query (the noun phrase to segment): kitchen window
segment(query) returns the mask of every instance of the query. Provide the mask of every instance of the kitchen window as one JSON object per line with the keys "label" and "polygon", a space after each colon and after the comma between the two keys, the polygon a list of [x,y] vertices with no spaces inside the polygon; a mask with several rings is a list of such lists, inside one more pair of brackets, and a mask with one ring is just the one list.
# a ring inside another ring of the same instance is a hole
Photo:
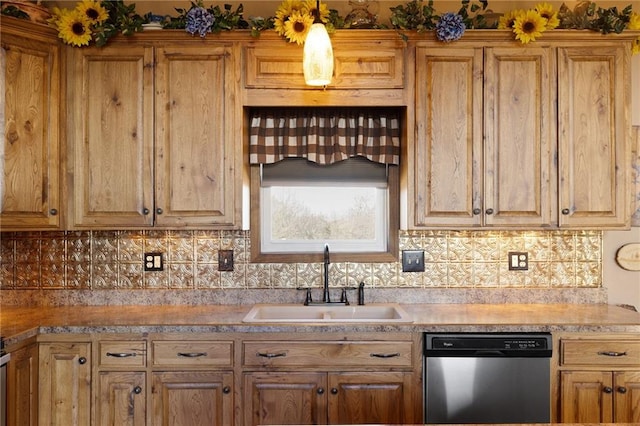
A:
{"label": "kitchen window", "polygon": [[325,244],[329,245],[333,261],[396,261],[398,252],[399,198],[398,166],[399,158],[399,112],[395,110],[370,108],[359,109],[347,108],[285,109],[262,108],[251,111],[250,150],[251,176],[251,252],[253,261],[278,262],[313,262],[321,259]]}

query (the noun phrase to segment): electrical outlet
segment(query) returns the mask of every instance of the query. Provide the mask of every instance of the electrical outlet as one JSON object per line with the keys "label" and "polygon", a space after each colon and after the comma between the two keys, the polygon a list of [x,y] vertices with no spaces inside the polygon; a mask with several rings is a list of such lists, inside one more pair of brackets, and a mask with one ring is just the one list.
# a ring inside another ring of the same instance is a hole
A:
{"label": "electrical outlet", "polygon": [[402,268],[403,272],[425,272],[424,250],[402,250]]}
{"label": "electrical outlet", "polygon": [[233,262],[234,262],[233,255],[233,250],[219,250],[218,255],[218,271],[233,271],[234,267]]}
{"label": "electrical outlet", "polygon": [[148,253],[144,253],[143,261],[144,265],[144,271],[163,271],[163,254],[160,252],[152,252]]}
{"label": "electrical outlet", "polygon": [[528,270],[528,252],[508,252],[508,259],[509,265],[508,270]]}

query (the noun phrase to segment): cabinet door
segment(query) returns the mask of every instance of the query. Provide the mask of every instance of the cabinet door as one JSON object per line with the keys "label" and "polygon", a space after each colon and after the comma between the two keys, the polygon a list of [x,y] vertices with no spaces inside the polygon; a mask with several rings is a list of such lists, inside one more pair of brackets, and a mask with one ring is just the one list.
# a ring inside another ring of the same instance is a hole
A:
{"label": "cabinet door", "polygon": [[143,426],[146,424],[145,377],[145,372],[100,372],[98,376],[98,380],[96,412],[96,424],[107,426],[115,425],[124,426]]}
{"label": "cabinet door", "polygon": [[260,373],[256,372],[244,374],[244,386],[242,402],[244,409],[244,426],[295,424],[327,424],[326,374],[320,373]]}
{"label": "cabinet door", "polygon": [[613,412],[612,373],[595,371],[562,371],[561,376],[561,421],[565,423],[607,423],[613,421]]}
{"label": "cabinet door", "polygon": [[547,47],[485,48],[484,125],[485,138],[484,153],[484,221],[486,226],[549,226],[551,222],[552,197],[556,197],[556,190],[550,184],[555,148],[555,80],[553,50]]}
{"label": "cabinet door", "polygon": [[614,379],[615,404],[614,408],[615,416],[615,422],[622,423],[640,424],[640,372],[615,372]]}
{"label": "cabinet door", "polygon": [[379,372],[361,373],[329,373],[329,394],[328,398],[329,424],[406,424],[421,421],[413,416],[415,411],[413,404],[412,390],[412,374],[399,372]]}
{"label": "cabinet door", "polygon": [[152,373],[153,380],[152,391],[152,424],[162,426],[166,425],[179,426],[225,426],[234,424],[234,405],[232,388],[233,382],[233,372],[221,372],[195,371],[193,372],[160,372]]}
{"label": "cabinet door", "polygon": [[15,426],[36,426],[38,419],[38,347],[36,343],[11,353],[11,359],[8,365],[7,388],[8,393],[7,406],[7,424]]}
{"label": "cabinet door", "polygon": [[629,77],[629,59],[626,44],[613,44],[609,46],[564,48],[558,48],[559,171],[560,177],[559,208],[561,212],[559,219],[560,226],[573,227],[597,226],[602,227],[626,227],[629,222],[630,193],[627,189],[628,160],[627,141],[630,136],[630,128],[627,120]]}
{"label": "cabinet door", "polygon": [[230,47],[223,45],[206,45],[195,48],[180,46],[159,48],[157,54],[156,91],[156,224],[163,226],[203,226],[212,225],[232,227],[239,225],[239,210],[241,182],[240,171],[240,151],[241,147],[238,102],[233,54]]}
{"label": "cabinet door", "polygon": [[39,357],[39,372],[40,376],[39,391],[39,424],[50,426],[90,426],[90,402],[91,382],[90,343],[41,343]]}
{"label": "cabinet door", "polygon": [[3,230],[18,229],[55,229],[61,226],[60,170],[59,133],[60,129],[59,112],[62,102],[60,88],[60,46],[54,39],[52,44],[30,40],[28,35],[18,36],[3,33],[1,38],[0,61],[0,102],[2,110],[0,116],[4,120],[3,159],[0,178],[0,221]]}
{"label": "cabinet door", "polygon": [[468,48],[450,48],[418,47],[416,53],[416,102],[415,115],[416,139],[413,167],[409,167],[414,199],[414,226],[477,226],[481,224],[482,134],[482,84],[482,49]]}
{"label": "cabinet door", "polygon": [[152,49],[148,47],[111,45],[99,48],[69,49],[71,57],[69,62],[71,70],[69,84],[72,94],[70,121],[71,157],[73,161],[73,178],[70,183],[73,195],[73,226],[84,228],[97,227],[136,227],[152,225],[154,208],[153,183],[153,62]]}

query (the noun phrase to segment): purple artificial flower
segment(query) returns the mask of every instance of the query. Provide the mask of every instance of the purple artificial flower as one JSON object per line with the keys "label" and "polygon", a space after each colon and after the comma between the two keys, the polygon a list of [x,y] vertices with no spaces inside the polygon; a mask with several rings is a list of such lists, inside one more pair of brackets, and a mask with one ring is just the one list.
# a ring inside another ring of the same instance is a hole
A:
{"label": "purple artificial flower", "polygon": [[466,28],[462,16],[454,13],[448,12],[443,15],[436,25],[436,35],[439,40],[447,42],[458,40],[463,34]]}
{"label": "purple artificial flower", "polygon": [[193,35],[197,32],[201,37],[205,37],[206,33],[211,31],[214,21],[214,16],[204,8],[199,6],[191,8],[187,13],[186,18],[186,23],[185,27],[186,31]]}

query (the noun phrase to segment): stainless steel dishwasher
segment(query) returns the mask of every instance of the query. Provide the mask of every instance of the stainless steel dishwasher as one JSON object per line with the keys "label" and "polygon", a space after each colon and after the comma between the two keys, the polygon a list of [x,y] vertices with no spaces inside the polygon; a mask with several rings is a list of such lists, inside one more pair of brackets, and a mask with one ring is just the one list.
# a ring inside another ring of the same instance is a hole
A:
{"label": "stainless steel dishwasher", "polygon": [[552,339],[550,333],[472,333],[426,333],[424,344],[424,406],[425,424],[476,423],[550,423],[550,358],[552,354]]}

